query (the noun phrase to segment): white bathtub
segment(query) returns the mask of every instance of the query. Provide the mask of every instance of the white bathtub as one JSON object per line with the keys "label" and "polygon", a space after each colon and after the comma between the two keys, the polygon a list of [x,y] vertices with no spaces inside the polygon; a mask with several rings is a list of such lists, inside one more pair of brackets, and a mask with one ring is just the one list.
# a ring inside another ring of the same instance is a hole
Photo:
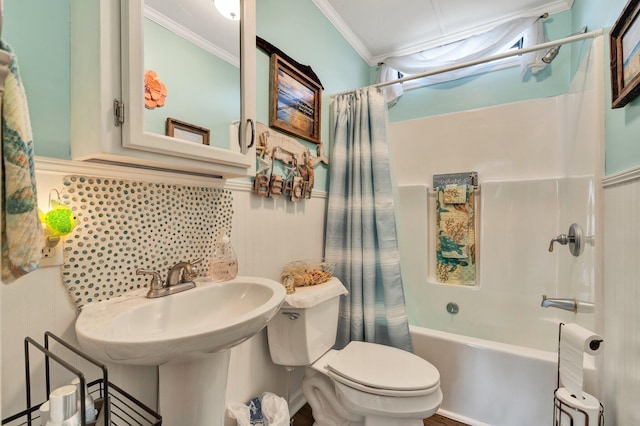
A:
{"label": "white bathtub", "polygon": [[439,370],[441,377],[441,388],[445,398],[438,413],[474,426],[540,426],[551,425],[553,420],[553,393],[556,387],[557,367],[557,353],[548,352],[458,335],[410,325],[414,353],[427,360]]}

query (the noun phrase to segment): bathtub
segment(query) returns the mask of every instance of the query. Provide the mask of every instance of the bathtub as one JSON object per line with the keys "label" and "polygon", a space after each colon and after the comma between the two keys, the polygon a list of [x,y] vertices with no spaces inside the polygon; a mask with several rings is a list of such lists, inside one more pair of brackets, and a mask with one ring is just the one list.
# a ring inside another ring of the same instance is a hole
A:
{"label": "bathtub", "polygon": [[443,332],[411,325],[410,330],[414,352],[432,364],[439,370],[441,377],[441,387],[444,399],[438,414],[475,426],[534,426],[551,425],[553,421],[553,393],[556,388],[557,366],[557,353],[526,348]]}

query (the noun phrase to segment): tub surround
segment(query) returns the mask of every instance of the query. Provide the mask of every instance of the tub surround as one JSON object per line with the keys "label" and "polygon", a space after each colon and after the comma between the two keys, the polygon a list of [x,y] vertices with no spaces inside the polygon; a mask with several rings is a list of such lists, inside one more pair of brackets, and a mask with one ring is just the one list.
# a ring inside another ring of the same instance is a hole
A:
{"label": "tub surround", "polygon": [[[601,194],[603,121],[600,106],[604,96],[602,85],[603,37],[597,37],[592,43],[571,84],[571,92],[564,95],[428,117],[390,124],[392,157],[399,191],[399,235],[402,269],[411,324],[459,334],[550,351],[556,348],[556,327],[559,322],[576,322],[597,332],[598,289],[601,284]],[[480,178],[479,187],[477,242],[478,286],[443,285],[437,282],[435,258],[436,220],[434,212],[436,204],[431,182],[435,174],[458,172],[462,170],[475,170]],[[580,223],[586,235],[595,237],[579,257],[573,257],[566,249],[548,253],[549,240],[561,233],[565,233],[572,223]],[[542,294],[556,298],[574,298],[596,303],[596,314],[566,312],[540,308]],[[454,156],[438,155],[444,140]],[[458,304],[458,313],[447,312],[446,305],[451,302]]]}

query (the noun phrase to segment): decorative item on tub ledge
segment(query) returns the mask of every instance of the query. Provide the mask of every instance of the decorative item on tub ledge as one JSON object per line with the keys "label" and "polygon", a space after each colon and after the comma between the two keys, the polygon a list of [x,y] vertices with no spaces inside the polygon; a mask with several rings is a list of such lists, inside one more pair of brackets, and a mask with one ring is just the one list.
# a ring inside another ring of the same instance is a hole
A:
{"label": "decorative item on tub ledge", "polygon": [[311,286],[321,284],[330,280],[336,265],[335,261],[326,260],[301,260],[288,263],[283,269],[281,276],[281,282],[285,287],[288,294],[294,293],[296,287]]}

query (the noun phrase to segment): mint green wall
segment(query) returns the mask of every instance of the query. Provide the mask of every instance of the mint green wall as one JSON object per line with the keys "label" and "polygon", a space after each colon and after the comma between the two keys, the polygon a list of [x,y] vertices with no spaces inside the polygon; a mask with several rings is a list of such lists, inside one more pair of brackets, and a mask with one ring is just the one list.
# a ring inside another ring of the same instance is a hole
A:
{"label": "mint green wall", "polygon": [[[5,17],[3,37],[16,50],[29,103],[36,155],[70,159],[69,130],[70,91],[69,4],[67,0],[5,0]],[[322,140],[328,142],[329,94],[369,84],[371,70],[309,0],[258,0],[258,35],[279,47],[299,62],[311,65],[324,84]],[[407,92],[400,103],[390,111],[390,120],[396,121],[559,94],[567,90],[570,74],[575,68],[581,50],[576,42],[571,48],[569,56],[564,48],[552,64],[551,72],[538,81],[531,79],[522,83],[516,68]],[[640,133],[640,98],[620,110],[610,109],[610,94],[609,71],[607,66],[605,72],[606,173],[611,174],[640,165],[640,144],[637,140]],[[591,30],[604,27],[608,33],[627,0],[575,0],[572,11],[553,15],[544,24],[550,38],[562,37],[586,25]],[[269,61],[267,55],[258,50],[258,120],[268,123],[268,77]],[[321,166],[316,179],[318,190],[326,187],[326,168]]]}
{"label": "mint green wall", "polygon": [[[605,173],[609,175],[631,168],[640,166],[640,108],[640,98],[636,99],[620,109],[611,110],[611,97],[610,70],[606,59],[605,66]],[[606,35],[617,19],[628,0],[575,0],[573,10],[574,27],[579,27],[585,24],[593,28],[605,28]],[[605,58],[609,58],[609,42],[605,39]]]}
{"label": "mint green wall", "polygon": [[151,110],[145,108],[145,130],[154,133],[164,134],[167,116],[210,130],[210,145],[223,148],[229,146],[229,127],[231,122],[240,118],[240,72],[239,68],[206,51],[163,27],[145,18],[144,32],[145,36],[145,69],[154,70],[168,89],[165,106]]}
{"label": "mint green wall", "polygon": [[[370,67],[353,49],[319,10],[315,6],[311,0],[257,0],[257,35],[274,45],[301,64],[310,65],[323,83],[321,139],[324,143],[326,155],[329,155],[329,116],[330,94],[367,85],[369,81]],[[257,54],[257,117],[260,122],[268,124],[269,87],[269,56],[259,50]],[[315,167],[315,189],[328,190],[328,169],[323,163]],[[316,145],[300,140],[315,153]]]}
{"label": "mint green wall", "polygon": [[[3,31],[2,38],[13,47],[17,57],[29,107],[36,155],[63,158],[70,158],[70,63],[69,26],[70,12],[68,0],[5,0]],[[98,96],[95,92],[87,96]]]}
{"label": "mint green wall", "polygon": [[[398,103],[388,111],[391,122],[401,121],[423,117],[538,98],[558,95],[566,92],[569,84],[569,71],[571,63],[571,56],[568,49],[563,49],[550,66],[535,76],[525,75],[523,80],[518,66],[481,75],[407,91]],[[544,23],[545,32],[550,40],[563,37],[571,33],[571,13],[567,11],[550,16]]]}
{"label": "mint green wall", "polygon": [[[69,159],[70,155],[70,91],[69,0],[5,0],[5,25],[2,35],[16,50],[22,69],[22,75],[29,100],[36,155]],[[322,81],[325,89],[323,93],[321,140],[325,143],[327,155],[329,151],[329,94],[368,84],[370,68],[344,39],[310,0],[257,0],[257,34],[278,47],[300,63],[310,65]],[[257,50],[257,84],[258,120],[268,125],[269,85],[269,56]],[[316,190],[327,190],[327,167],[321,164],[316,169]],[[313,144],[304,142],[312,151],[317,147]],[[229,110],[237,110],[237,105],[231,105]],[[166,116],[168,106],[162,113]],[[96,92],[87,96],[98,96]]]}

